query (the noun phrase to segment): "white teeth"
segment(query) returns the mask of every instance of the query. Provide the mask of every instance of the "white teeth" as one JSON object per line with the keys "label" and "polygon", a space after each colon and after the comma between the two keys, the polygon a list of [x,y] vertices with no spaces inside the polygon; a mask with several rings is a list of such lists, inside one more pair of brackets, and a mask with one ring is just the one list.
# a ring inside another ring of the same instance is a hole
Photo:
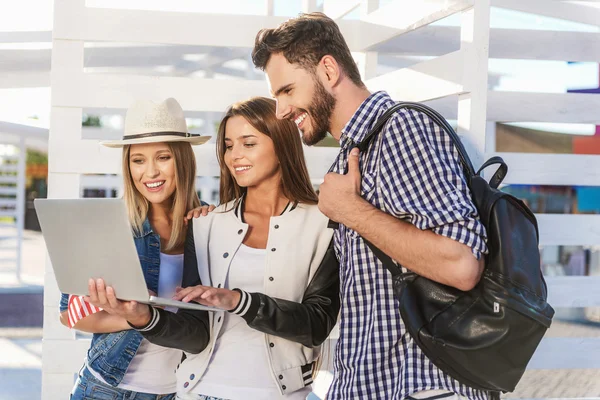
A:
{"label": "white teeth", "polygon": [[308,114],[306,113],[304,113],[302,114],[293,121],[297,124],[295,125],[300,125],[305,118],[306,118]]}
{"label": "white teeth", "polygon": [[146,186],[150,188],[155,188],[161,186],[165,183],[165,181],[161,181],[159,182],[147,183]]}
{"label": "white teeth", "polygon": [[245,166],[243,167],[237,167],[236,166],[235,171],[241,172],[240,171],[248,170],[253,167],[249,166]]}

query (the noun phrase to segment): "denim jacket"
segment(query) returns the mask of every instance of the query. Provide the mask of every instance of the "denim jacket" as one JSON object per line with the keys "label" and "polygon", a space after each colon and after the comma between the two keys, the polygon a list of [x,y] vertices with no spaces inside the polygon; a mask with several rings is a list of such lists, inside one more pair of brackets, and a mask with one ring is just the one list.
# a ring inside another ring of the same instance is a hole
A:
{"label": "denim jacket", "polygon": [[[143,338],[141,334],[132,329],[113,333],[102,333],[94,334],[87,355],[87,365],[102,376],[107,383],[116,387],[121,381],[138,349]],[[148,289],[158,293],[158,286],[160,262],[160,237],[153,231],[147,218],[142,225],[142,231],[133,233],[135,245],[138,253],[141,265]],[[60,302],[60,312],[67,311],[69,294],[62,294]]]}

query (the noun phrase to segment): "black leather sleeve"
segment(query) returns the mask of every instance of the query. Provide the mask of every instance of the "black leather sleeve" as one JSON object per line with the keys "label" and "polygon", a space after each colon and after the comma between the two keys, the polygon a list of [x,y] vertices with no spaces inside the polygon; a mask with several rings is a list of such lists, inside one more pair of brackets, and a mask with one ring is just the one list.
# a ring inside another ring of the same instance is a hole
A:
{"label": "black leather sleeve", "polygon": [[[187,352],[197,354],[204,350],[209,342],[210,333],[208,311],[202,311],[179,309],[177,313],[170,312],[157,308],[153,308],[153,319],[146,327],[136,328],[140,333],[152,343],[166,347],[181,349]],[[182,287],[200,285],[201,281],[199,277],[193,233],[193,221],[189,221],[184,253],[184,261]]]}
{"label": "black leather sleeve", "polygon": [[[233,312],[243,317],[250,327],[262,332],[287,339],[301,344],[308,347],[315,347],[321,345],[326,339],[336,323],[340,306],[339,289],[339,263],[335,255],[332,240],[321,263],[306,290],[301,303],[270,297],[261,293],[242,293],[242,303]],[[235,311],[248,309],[243,315]]]}

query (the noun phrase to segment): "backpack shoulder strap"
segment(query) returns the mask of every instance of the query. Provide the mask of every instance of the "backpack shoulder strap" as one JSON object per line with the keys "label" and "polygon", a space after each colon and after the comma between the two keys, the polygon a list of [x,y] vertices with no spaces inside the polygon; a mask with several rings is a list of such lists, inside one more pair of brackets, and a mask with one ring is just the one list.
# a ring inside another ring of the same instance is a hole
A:
{"label": "backpack shoulder strap", "polygon": [[404,108],[414,110],[422,113],[426,115],[436,124],[449,135],[459,155],[459,158],[468,182],[470,182],[471,177],[475,175],[475,171],[468,155],[460,139],[448,122],[435,110],[423,104],[411,102],[399,102],[394,105],[385,111],[383,115],[378,119],[373,127],[357,146],[362,153],[366,150],[372,140],[381,130],[393,114]]}

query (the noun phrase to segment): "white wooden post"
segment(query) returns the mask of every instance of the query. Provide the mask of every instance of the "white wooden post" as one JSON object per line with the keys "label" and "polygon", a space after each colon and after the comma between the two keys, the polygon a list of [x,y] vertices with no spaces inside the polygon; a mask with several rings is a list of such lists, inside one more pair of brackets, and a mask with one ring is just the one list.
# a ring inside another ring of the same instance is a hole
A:
{"label": "white wooden post", "polygon": [[482,164],[486,148],[485,143],[486,136],[488,79],[488,61],[490,14],[490,0],[477,0],[472,8],[462,12],[461,40],[461,50],[464,54],[463,61],[463,83],[465,93],[459,94],[458,111],[458,133],[464,143],[475,168]]}
{"label": "white wooden post", "polygon": [[24,135],[19,138],[19,149],[16,193],[16,219],[17,237],[16,260],[16,274],[17,282],[21,282],[22,252],[23,233],[24,229],[26,193],[26,167],[27,149]]}

